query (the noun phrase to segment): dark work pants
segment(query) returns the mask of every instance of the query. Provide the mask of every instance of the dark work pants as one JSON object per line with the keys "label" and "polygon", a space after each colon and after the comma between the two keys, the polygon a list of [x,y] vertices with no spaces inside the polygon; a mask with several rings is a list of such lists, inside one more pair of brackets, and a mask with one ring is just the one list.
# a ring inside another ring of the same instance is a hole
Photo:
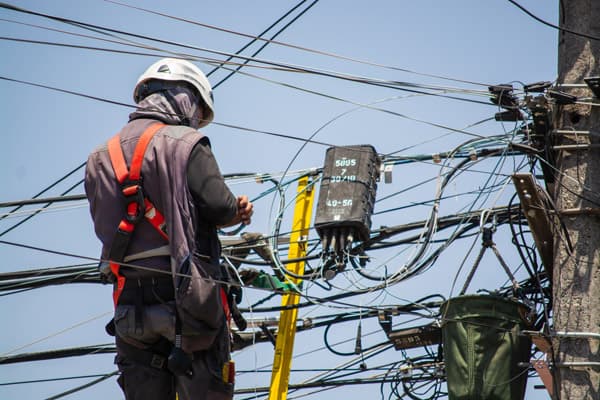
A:
{"label": "dark work pants", "polygon": [[183,376],[176,376],[166,369],[155,368],[148,364],[143,364],[135,360],[140,359],[127,353],[132,347],[121,343],[121,339],[117,339],[117,355],[115,361],[121,374],[118,381],[125,395],[126,400],[176,400],[176,392],[179,400],[231,400],[233,396],[233,384],[223,383],[222,374],[223,363],[229,359],[229,339],[226,327],[223,334],[217,337],[214,344],[210,349],[194,353],[192,365],[193,373],[191,377]]}
{"label": "dark work pants", "polygon": [[193,374],[192,378],[175,376],[168,371],[154,368],[150,366],[140,365],[133,363],[118,354],[117,361],[121,375],[118,380],[127,400],[176,400],[176,392],[179,400],[232,400],[232,389],[228,388],[208,371],[205,360],[201,358],[194,359],[193,366]]}
{"label": "dark work pants", "polygon": [[[127,400],[175,400],[177,395],[179,400],[230,400],[233,396],[233,385],[223,382],[223,365],[230,360],[229,330],[223,314],[223,323],[212,344],[204,343],[194,342],[203,335],[183,336],[183,349],[207,349],[193,352],[192,376],[176,376],[166,369],[153,367],[150,360],[155,353],[165,358],[171,350],[171,345],[167,339],[175,337],[175,308],[172,290],[172,283],[169,279],[167,286],[158,284],[153,281],[152,285],[134,285],[129,291],[124,290],[115,311],[114,322],[117,353],[115,361],[121,374],[118,380]],[[159,293],[164,286],[169,288],[165,293]]]}

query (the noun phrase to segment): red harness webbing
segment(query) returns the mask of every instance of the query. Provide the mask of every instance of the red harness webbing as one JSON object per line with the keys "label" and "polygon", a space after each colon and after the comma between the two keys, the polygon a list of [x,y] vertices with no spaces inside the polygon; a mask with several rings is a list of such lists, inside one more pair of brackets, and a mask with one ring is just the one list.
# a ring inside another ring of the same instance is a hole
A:
{"label": "red harness webbing", "polygon": [[[168,237],[165,231],[165,221],[163,216],[143,193],[141,183],[141,169],[147,147],[151,140],[158,130],[165,125],[161,123],[156,123],[147,128],[140,137],[135,147],[131,162],[131,167],[128,169],[120,143],[120,134],[115,135],[108,142],[108,150],[112,166],[116,179],[122,186],[122,193],[128,200],[126,207],[126,215],[120,222],[115,240],[130,237],[143,215],[163,238],[168,241]],[[121,259],[111,259],[109,265],[117,280],[113,296],[115,307],[125,285],[125,277],[119,273]],[[127,242],[121,246],[126,248]]]}
{"label": "red harness webbing", "polygon": [[[124,238],[128,241],[142,215],[168,243],[169,239],[165,227],[165,220],[162,214],[143,193],[141,183],[141,169],[147,147],[153,137],[165,124],[157,123],[147,128],[140,137],[135,147],[131,162],[131,167],[128,169],[120,143],[119,133],[108,141],[108,149],[112,167],[118,182],[123,186],[122,193],[129,200],[126,207],[126,216],[120,221],[115,241]],[[115,307],[124,288],[126,279],[120,272],[120,262],[123,262],[123,257],[118,257],[122,259],[111,259],[109,263],[112,272],[116,278],[116,285],[113,294],[113,299]],[[229,308],[227,294],[222,286],[220,292],[224,312],[228,322],[231,320],[231,313]],[[123,245],[126,249],[127,242]]]}

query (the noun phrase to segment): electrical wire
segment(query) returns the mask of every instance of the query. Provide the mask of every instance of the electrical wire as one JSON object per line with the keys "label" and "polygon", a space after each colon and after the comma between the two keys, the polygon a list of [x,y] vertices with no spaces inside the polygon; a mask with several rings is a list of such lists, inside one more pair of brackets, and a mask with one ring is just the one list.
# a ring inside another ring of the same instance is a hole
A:
{"label": "electrical wire", "polygon": [[[281,307],[278,311],[281,309],[290,309],[303,307],[307,305],[319,305],[328,307],[341,309],[348,308],[355,308],[354,304],[339,301],[339,299],[349,296],[348,294],[340,296],[331,296],[325,299],[297,292],[298,295],[306,299],[309,303],[302,305]],[[3,244],[18,247],[59,255],[89,260],[98,262],[103,261],[107,262],[109,260],[100,260],[96,258],[85,256],[49,249],[18,243],[0,240],[0,244]],[[185,274],[159,270],[149,267],[145,267],[129,263],[118,263],[119,265],[136,269],[151,271],[158,274],[162,273],[165,274],[190,278],[191,276]],[[242,287],[241,285],[232,281],[225,281],[209,278],[198,278],[226,285]],[[244,286],[244,287],[262,291],[285,294],[284,291],[273,289],[267,289],[250,286]],[[360,292],[356,292],[349,295],[356,295]],[[365,307],[369,309],[374,307]],[[247,311],[243,309],[239,311]]]}
{"label": "electrical wire", "polygon": [[545,25],[563,32],[566,32],[574,35],[593,40],[600,40],[600,37],[598,37],[568,29],[551,23],[544,20],[538,17],[514,0],[507,0],[533,19]]}
{"label": "electrical wire", "polygon": [[88,375],[70,376],[66,377],[54,378],[39,379],[22,381],[4,382],[0,383],[0,386],[18,385],[35,383],[52,382],[70,380],[103,377],[108,374],[94,374],[92,375]]}
{"label": "electrical wire", "polygon": [[92,386],[112,377],[120,373],[118,370],[113,372],[109,373],[86,384],[77,387],[72,389],[50,397],[49,397],[44,400],[55,400],[64,397],[82,390]]}
{"label": "electrical wire", "polygon": [[[23,224],[28,221],[36,215],[42,211],[36,211],[35,213],[27,217],[15,224],[1,232],[0,233],[0,237],[4,236],[7,233],[15,229],[19,226]],[[63,196],[69,193],[77,187],[81,185],[83,183],[83,179],[82,179],[73,185],[63,192],[62,191],[61,196]],[[48,207],[52,204],[52,202],[48,202],[45,206],[41,208],[44,209]]]}
{"label": "electrical wire", "polygon": [[[390,110],[375,108],[369,105],[352,102],[333,96],[314,91],[301,88],[297,86],[286,84],[239,71],[239,68],[232,70],[232,74],[236,72],[242,74],[266,81],[281,85],[298,90],[326,97],[332,99],[349,103],[354,104],[359,106],[384,112],[407,119],[456,132],[473,136],[482,137],[482,136],[470,133],[464,130],[457,129],[423,120],[410,117]],[[401,89],[416,94],[441,96],[466,101],[475,102],[487,105],[490,104],[486,102],[482,102],[461,98],[432,93],[405,89]],[[157,48],[136,44],[136,46],[157,50]],[[405,85],[413,87],[423,87],[419,85],[404,83]],[[354,78],[355,81],[368,82],[363,78]],[[177,53],[178,56],[190,57],[191,56]],[[436,90],[448,91],[452,89],[444,88]],[[243,64],[240,64],[239,67],[247,65],[247,61]],[[228,69],[224,67],[222,62],[220,68]],[[126,44],[130,46],[134,44]],[[98,38],[92,37],[95,39],[100,39]],[[125,44],[123,42],[118,43]],[[371,84],[375,84],[372,81]],[[461,89],[460,91],[465,91]]]}
{"label": "electrical wire", "polygon": [[[304,73],[308,73],[338,79],[401,90],[413,93],[417,93],[482,104],[489,107],[490,103],[429,92],[408,88],[411,87],[417,88],[421,87],[429,89],[440,90],[444,91],[448,89],[436,89],[430,86],[422,85],[418,85],[406,82],[392,81],[384,81],[376,79],[349,75],[347,74],[296,65],[279,63],[271,61],[258,59],[200,47],[142,35],[87,23],[33,11],[0,2],[0,8],[6,8],[14,11],[33,15],[53,20],[96,32],[111,35],[120,34],[146,40],[158,42],[163,44],[177,46],[189,49],[208,52],[223,56],[231,56],[278,67],[282,67]],[[481,92],[481,94],[487,97],[487,92]]]}
{"label": "electrical wire", "polygon": [[90,50],[102,52],[106,52],[118,54],[122,54],[153,57],[159,58],[163,56],[161,54],[140,52],[124,50],[120,50],[108,48],[104,48],[93,46],[78,45],[66,43],[53,42],[38,40],[26,39],[20,38],[4,37],[0,37],[0,40],[24,43],[67,48],[86,50]]}
{"label": "electrical wire", "polygon": [[10,355],[25,348],[32,346],[35,344],[45,341],[49,339],[60,335],[75,329],[81,326],[91,322],[107,316],[113,312],[111,311],[103,313],[91,317],[85,320],[66,328],[41,338],[34,341],[2,353],[0,353],[0,362],[3,362],[5,357]]}
{"label": "electrical wire", "polygon": [[[135,105],[124,103],[82,93],[45,85],[2,76],[0,76],[0,79],[8,81],[42,88],[68,94],[82,97],[115,105],[131,108],[139,108]],[[306,141],[306,139],[284,134],[249,128],[245,128],[240,126],[213,121],[212,124],[238,130],[242,130],[247,132],[258,133],[293,140]],[[316,141],[309,141],[312,143],[330,147],[333,144]]]}
{"label": "electrical wire", "polygon": [[[408,390],[405,386],[404,391],[408,393],[406,394],[412,397],[413,399],[412,395],[407,394],[411,393],[417,390],[423,390],[422,388],[417,386],[412,386],[414,387],[409,387]],[[433,200],[434,201],[440,201],[445,198],[444,196],[440,196]],[[490,186],[493,187],[497,186],[497,182],[490,182]],[[439,220],[436,227],[436,232],[439,232],[440,228]],[[431,244],[436,242],[435,239],[431,238],[430,237],[429,242]],[[441,242],[449,244],[451,242],[448,240],[444,240]],[[319,302],[310,302],[310,304],[321,304],[319,298]],[[436,257],[433,256],[429,256],[428,260],[432,260]],[[278,231],[276,235],[271,235],[274,237],[279,237],[280,235]],[[486,201],[488,199],[486,198],[482,198],[482,202]],[[490,179],[492,179],[492,176],[498,176],[496,175],[492,175],[490,172]],[[372,288],[368,288],[369,292],[375,289]],[[360,384],[361,380],[357,379],[356,382]],[[368,383],[367,380],[362,380],[362,382],[367,383]],[[467,226],[471,227],[471,225],[464,225],[465,229]],[[426,262],[426,260],[422,262],[421,262],[420,266],[421,265]],[[327,325],[327,330],[332,325],[330,324],[331,325]],[[391,381],[397,383],[398,379]],[[384,289],[383,287],[382,290],[387,290],[387,285]],[[299,387],[292,388],[294,389],[298,389],[301,387],[297,386]],[[451,174],[446,174],[445,177],[449,176]],[[509,204],[508,209],[511,209],[511,206]],[[415,239],[415,238],[411,238],[414,243]],[[460,234],[456,237],[461,237],[462,235]],[[290,260],[282,260],[282,262],[288,261]],[[464,221],[461,221],[461,224],[464,224]],[[380,384],[384,383],[383,379]],[[486,188],[488,184],[488,182],[487,181],[486,184]],[[377,242],[373,241],[372,243],[374,244]],[[272,293],[272,295],[278,294],[276,293]],[[452,159],[456,158],[453,155]],[[416,239],[420,239],[420,237],[417,237]],[[363,293],[368,293],[365,291],[363,291]],[[402,381],[403,386],[404,385],[404,381]],[[304,143],[309,143],[305,141],[304,141]],[[462,171],[462,168],[458,170]],[[6,241],[2,243],[6,244]],[[389,383],[390,382],[386,381],[384,382]],[[429,393],[426,390],[425,393]],[[59,398],[57,397],[52,397],[55,398]],[[474,206],[475,202],[473,202]],[[375,249],[375,247],[372,248]],[[303,140],[305,139],[300,139]],[[381,243],[383,242],[378,242]]]}
{"label": "electrical wire", "polygon": [[151,14],[158,15],[171,19],[187,23],[244,37],[252,39],[252,41],[261,41],[312,53],[366,65],[374,66],[397,71],[433,78],[481,86],[490,86],[490,84],[471,81],[431,74],[422,73],[399,67],[386,65],[344,56],[332,53],[278,41],[263,38],[261,34],[256,36],[199,22],[155,11],[149,9],[131,5],[112,0],[103,0],[111,3],[130,8],[146,12]]}
{"label": "electrical wire", "polygon": [[[274,39],[287,29],[291,24],[295,22],[316,4],[320,0],[315,0],[310,4],[296,16],[273,35],[271,37],[269,41],[265,41],[259,49],[252,53],[251,57],[253,58],[259,54]],[[303,0],[271,25],[271,26],[264,31],[256,38],[252,40],[235,54],[239,54],[249,46],[255,42],[261,36],[265,34],[279,22],[289,15],[307,0]],[[245,61],[233,71],[232,71],[224,78],[218,82],[213,87],[214,90],[237,72],[245,65],[249,63],[249,59]],[[207,76],[208,76],[220,67],[218,67],[209,72]],[[228,61],[234,58],[231,55],[227,60]]]}

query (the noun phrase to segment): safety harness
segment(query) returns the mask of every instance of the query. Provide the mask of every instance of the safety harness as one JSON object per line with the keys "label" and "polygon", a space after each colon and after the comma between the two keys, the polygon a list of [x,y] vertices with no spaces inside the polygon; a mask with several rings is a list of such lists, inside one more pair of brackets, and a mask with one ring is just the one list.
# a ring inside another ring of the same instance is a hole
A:
{"label": "safety harness", "polygon": [[[150,142],[156,133],[165,125],[161,123],[155,123],[146,129],[139,138],[133,153],[130,168],[127,167],[120,141],[120,134],[115,135],[108,141],[108,150],[110,159],[115,176],[121,187],[121,191],[126,200],[126,210],[125,215],[119,224],[109,254],[109,266],[116,279],[113,295],[114,306],[117,306],[126,284],[126,277],[120,274],[120,266],[124,262],[132,235],[139,222],[145,217],[165,241],[169,243],[169,238],[166,232],[166,225],[164,216],[153,204],[144,193],[143,189],[141,171],[145,153]],[[152,352],[137,350],[131,346],[123,344],[138,361],[160,369],[168,369],[176,375],[189,375],[191,362],[181,350],[181,322],[176,311],[175,344],[168,353],[164,348],[156,348]],[[221,287],[220,294],[227,323],[229,326],[232,315],[227,292]],[[224,382],[233,383],[233,363],[229,361],[224,364]],[[141,298],[135,300],[141,302]]]}
{"label": "safety harness", "polygon": [[111,138],[108,143],[108,151],[115,176],[121,187],[121,191],[126,200],[126,214],[119,224],[109,254],[109,266],[116,279],[115,288],[113,294],[113,300],[116,308],[120,296],[125,286],[125,277],[120,274],[120,265],[124,260],[133,233],[137,225],[144,217],[167,242],[169,241],[166,231],[165,221],[164,217],[144,194],[142,184],[141,170],[147,146],[157,131],[166,125],[160,123],[155,123],[146,129],[137,142],[131,161],[131,167],[128,169],[120,143],[120,135],[118,134]]}

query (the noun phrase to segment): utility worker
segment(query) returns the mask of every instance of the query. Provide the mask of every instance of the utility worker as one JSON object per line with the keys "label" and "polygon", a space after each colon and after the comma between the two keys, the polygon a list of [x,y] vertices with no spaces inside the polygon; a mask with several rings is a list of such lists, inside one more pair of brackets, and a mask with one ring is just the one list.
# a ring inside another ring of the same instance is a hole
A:
{"label": "utility worker", "polygon": [[180,399],[231,399],[233,395],[233,363],[230,358],[229,308],[225,288],[228,274],[219,266],[220,250],[217,227],[250,223],[254,208],[246,196],[235,197],[227,187],[212,153],[209,140],[196,130],[213,121],[214,113],[211,87],[206,77],[194,64],[183,60],[166,58],[152,64],[139,78],[132,95],[138,107],[122,130],[106,144],[90,153],[86,169],[85,186],[96,233],[103,244],[100,271],[113,282],[114,318],[107,326],[107,332],[115,336],[117,351],[115,361],[120,371],[118,382],[127,400]]}

